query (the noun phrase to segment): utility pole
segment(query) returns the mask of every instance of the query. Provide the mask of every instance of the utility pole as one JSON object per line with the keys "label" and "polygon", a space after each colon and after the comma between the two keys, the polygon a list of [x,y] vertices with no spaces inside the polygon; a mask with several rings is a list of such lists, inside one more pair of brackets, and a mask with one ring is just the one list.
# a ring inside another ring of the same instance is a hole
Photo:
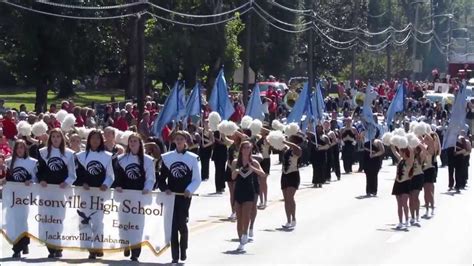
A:
{"label": "utility pole", "polygon": [[248,101],[249,87],[249,74],[250,62],[251,32],[252,10],[252,6],[253,0],[250,0],[250,9],[247,14],[246,25],[246,39],[244,55],[243,77],[243,101],[245,106],[246,106]]}
{"label": "utility pole", "polygon": [[412,73],[411,80],[415,80],[415,72],[417,47],[417,34],[418,26],[419,8],[419,4],[423,3],[420,1],[416,1],[412,3],[415,5],[415,16],[414,27],[413,50],[412,59],[413,65],[413,69]]}
{"label": "utility pole", "polygon": [[136,18],[137,22],[136,24],[137,30],[137,50],[138,48],[137,55],[137,92],[136,94],[137,98],[138,116],[137,120],[138,124],[141,121],[144,110],[144,103],[145,99],[144,94],[144,81],[145,77],[144,72],[144,47],[145,41],[144,37],[145,23],[145,19],[144,14],[138,13]]}
{"label": "utility pole", "polygon": [[[308,32],[308,52],[307,50],[308,56],[307,66],[308,76],[308,88],[311,92],[314,85],[314,73],[313,69],[314,55],[314,31],[315,30],[311,29]],[[306,0],[307,8],[313,10],[313,1],[309,0]],[[313,16],[310,17],[311,21],[313,21]]]}
{"label": "utility pole", "polygon": [[[356,59],[356,46],[355,44],[352,48],[352,55],[351,74],[351,82],[353,87],[355,87],[355,77]],[[358,13],[359,7],[359,1],[361,0],[354,0],[355,4],[352,16],[353,25],[356,26],[358,25],[357,20]]]}
{"label": "utility pole", "polygon": [[448,40],[446,52],[446,73],[449,73],[449,60],[451,48],[452,32],[452,23],[453,15],[449,15],[451,16],[448,16],[449,21],[448,22]]}
{"label": "utility pole", "polygon": [[[391,77],[391,73],[392,71],[391,67],[392,63],[392,48],[390,43],[389,43],[386,48],[387,62],[386,71],[387,71],[386,75],[387,77],[387,81],[390,81]],[[391,27],[392,25],[392,10],[391,0],[388,0],[388,16]]]}

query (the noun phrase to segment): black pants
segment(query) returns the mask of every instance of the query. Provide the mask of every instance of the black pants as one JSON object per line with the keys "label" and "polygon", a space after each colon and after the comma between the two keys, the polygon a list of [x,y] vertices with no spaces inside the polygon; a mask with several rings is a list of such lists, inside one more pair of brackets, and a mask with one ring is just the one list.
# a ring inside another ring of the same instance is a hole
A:
{"label": "black pants", "polygon": [[60,249],[55,249],[48,246],[47,247],[49,254],[56,254],[57,252],[61,252],[64,250]]}
{"label": "black pants", "polygon": [[224,157],[224,160],[219,159],[215,159],[214,161],[215,169],[215,181],[216,191],[220,191],[225,189],[225,179],[226,165],[226,161]]}
{"label": "black pants", "polygon": [[28,237],[22,237],[18,242],[14,244],[12,250],[15,252],[13,253],[18,253],[22,251],[23,249],[27,247],[30,242],[30,238]]}
{"label": "black pants", "polygon": [[359,165],[358,173],[359,172],[361,172],[364,168],[364,152],[363,150],[361,151],[357,151],[356,155],[358,159]]}
{"label": "black pants", "polygon": [[354,153],[354,146],[351,144],[345,144],[342,149],[342,155],[344,171],[347,173],[352,172],[353,159]]}
{"label": "black pants", "polygon": [[368,160],[371,162],[364,169],[364,170],[366,177],[366,194],[377,194],[378,182],[378,175],[380,168],[378,163],[373,160]]}
{"label": "black pants", "polygon": [[324,173],[325,181],[329,182],[331,179],[331,167],[333,163],[333,155],[332,148],[331,148],[326,151],[326,164],[324,168]]}
{"label": "black pants", "polygon": [[466,164],[464,156],[460,155],[462,156],[456,156],[455,158],[454,169],[455,173],[454,174],[456,183],[455,186],[456,189],[460,189],[465,187],[466,181],[467,180],[466,176],[468,171],[467,164]]}
{"label": "black pants", "polygon": [[[171,237],[171,241],[172,259],[178,261],[181,250],[181,255],[186,254],[186,250],[188,246],[188,230],[187,225],[189,214],[189,210],[191,199],[189,198],[185,198],[182,196],[176,196],[175,199],[173,218],[172,225]],[[179,231],[180,238],[178,238],[178,233]]]}
{"label": "black pants", "polygon": [[341,175],[340,168],[340,157],[339,146],[334,146],[332,149],[332,155],[333,153],[332,160],[332,168],[334,171],[339,181]]}
{"label": "black pants", "polygon": [[449,184],[448,183],[449,188],[452,188],[454,185],[454,179],[455,167],[456,163],[454,153],[454,149],[450,148],[446,149],[448,150],[443,150],[446,151],[448,168],[448,172]]}
{"label": "black pants", "polygon": [[201,171],[201,176],[202,180],[208,180],[209,178],[209,170],[210,160],[212,152],[212,147],[208,147],[206,148],[202,147],[200,150]]}
{"label": "black pants", "polygon": [[311,158],[311,162],[313,169],[313,174],[312,183],[316,185],[317,184],[319,185],[324,183],[326,179],[325,178],[325,174],[327,165],[325,151],[316,151],[317,154],[312,156]]}

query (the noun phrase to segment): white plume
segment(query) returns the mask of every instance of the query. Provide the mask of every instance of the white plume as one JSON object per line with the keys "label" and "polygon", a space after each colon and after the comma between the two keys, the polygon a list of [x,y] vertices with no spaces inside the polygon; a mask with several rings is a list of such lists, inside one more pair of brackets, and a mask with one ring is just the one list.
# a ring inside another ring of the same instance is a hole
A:
{"label": "white plume", "polygon": [[417,136],[422,136],[426,134],[426,127],[424,122],[421,122],[417,124],[414,128],[413,133]]}
{"label": "white plume", "polygon": [[275,119],[275,120],[272,121],[272,125],[271,125],[274,130],[282,131],[283,132],[285,127],[280,121]]}
{"label": "white plume", "polygon": [[40,120],[42,121],[35,122],[31,128],[31,132],[32,132],[34,136],[38,137],[43,135],[47,133],[48,128],[47,124],[44,121]]}
{"label": "white plume", "polygon": [[129,137],[135,132],[131,131],[128,130],[123,132],[122,133],[120,136],[119,143],[125,146],[129,145],[128,144],[128,141]]}
{"label": "white plume", "polygon": [[382,141],[384,145],[389,146],[391,143],[391,139],[393,135],[391,132],[386,132],[382,137]]}
{"label": "white plume", "polygon": [[68,113],[68,112],[64,110],[62,110],[58,111],[55,115],[57,120],[61,123],[63,123],[63,122],[65,118]]}
{"label": "white plume", "polygon": [[61,129],[65,132],[69,132],[71,130],[75,123],[76,119],[74,115],[72,114],[67,114],[64,119],[62,123],[61,124]]}
{"label": "white plume", "polygon": [[408,141],[406,136],[402,136],[396,135],[391,138],[391,144],[399,148],[407,148],[408,146]]}
{"label": "white plume", "polygon": [[291,123],[286,126],[284,131],[285,135],[289,137],[289,136],[296,135],[299,131],[300,129],[298,124],[294,122],[292,123]]}
{"label": "white plume", "polygon": [[244,116],[241,121],[241,128],[244,129],[249,129],[251,124],[253,120],[252,117],[248,116]]}
{"label": "white plume", "polygon": [[252,136],[256,136],[256,135],[260,134],[261,130],[263,126],[263,124],[260,120],[256,119],[254,120],[253,120],[249,127],[251,131],[252,135]]}
{"label": "white plume", "polygon": [[415,128],[420,124],[416,121],[411,121],[413,122],[410,122],[409,128],[409,132],[414,132]]}
{"label": "white plume", "polygon": [[227,136],[232,136],[238,129],[238,127],[234,122],[226,120],[223,120],[218,124],[217,128],[219,132]]}
{"label": "white plume", "polygon": [[273,130],[272,132],[271,130],[266,138],[269,144],[274,148],[278,150],[282,150],[285,148],[285,144],[284,143],[285,137],[283,133],[281,131],[277,130]]}
{"label": "white plume", "polygon": [[401,136],[405,136],[406,134],[404,129],[402,128],[398,128],[396,129],[391,133],[394,135]]}
{"label": "white plume", "polygon": [[406,135],[406,137],[408,142],[408,146],[410,146],[412,148],[416,148],[421,143],[417,136],[413,133],[410,133]]}
{"label": "white plume", "polygon": [[32,129],[30,124],[26,121],[20,121],[17,125],[17,129],[18,133],[22,136],[30,136],[31,134]]}
{"label": "white plume", "polygon": [[114,128],[115,132],[115,141],[116,143],[120,143],[122,135],[124,132],[116,128]]}
{"label": "white plume", "polygon": [[221,121],[221,117],[220,117],[219,113],[218,113],[214,111],[210,113],[208,118],[209,122],[209,126],[212,131],[216,131],[218,130],[218,126]]}
{"label": "white plume", "polygon": [[87,139],[89,134],[93,129],[89,128],[81,127],[77,127],[76,130],[77,134],[83,139]]}

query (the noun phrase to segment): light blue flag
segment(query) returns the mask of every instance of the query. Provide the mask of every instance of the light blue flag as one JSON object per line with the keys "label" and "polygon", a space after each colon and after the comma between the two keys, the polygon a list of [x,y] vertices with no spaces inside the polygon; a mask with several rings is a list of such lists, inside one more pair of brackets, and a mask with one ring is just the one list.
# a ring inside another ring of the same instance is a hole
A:
{"label": "light blue flag", "polygon": [[209,100],[209,104],[212,110],[218,112],[223,120],[228,120],[229,118],[235,111],[232,103],[228,96],[227,84],[224,75],[224,69],[222,68],[219,73],[215,81],[213,89]]}
{"label": "light blue flag", "polygon": [[246,109],[245,115],[247,115],[253,118],[254,119],[258,119],[261,121],[263,121],[265,117],[263,110],[263,105],[261,100],[260,91],[258,84],[255,84],[254,88],[251,94],[251,96]]}
{"label": "light blue flag", "polygon": [[304,83],[303,90],[302,90],[291,111],[287,118],[287,122],[288,124],[294,122],[300,124],[301,121],[304,114],[308,112],[308,108],[310,105],[310,96],[309,98],[310,91],[308,88],[308,82]]}
{"label": "light blue flag", "polygon": [[448,126],[443,142],[442,149],[450,148],[455,146],[457,141],[458,136],[461,130],[465,129],[466,107],[467,92],[465,80],[464,80],[456,96],[452,109]]}
{"label": "light blue flag", "polygon": [[187,102],[185,110],[185,115],[186,117],[193,116],[200,116],[201,114],[201,93],[200,84],[196,83]]}
{"label": "light blue flag", "polygon": [[179,116],[178,114],[178,119],[182,119],[186,114],[186,100],[185,87],[185,83],[183,82],[179,85],[178,94],[178,110]]}
{"label": "light blue flag", "polygon": [[167,98],[164,105],[155,121],[153,125],[152,130],[153,135],[157,136],[161,136],[162,131],[165,125],[178,117],[179,113],[178,105],[179,91],[179,87],[178,82],[176,82],[171,92]]}
{"label": "light blue flag", "polygon": [[319,115],[321,116],[321,120],[322,119],[324,111],[326,111],[326,106],[324,102],[324,99],[322,95],[322,87],[321,82],[318,82],[317,88],[316,91],[318,95],[317,98],[319,103],[318,105],[318,109],[319,107],[321,111]]}
{"label": "light blue flag", "polygon": [[405,91],[403,84],[399,84],[395,95],[387,111],[386,116],[386,120],[387,126],[390,126],[392,123],[396,113],[404,111],[404,101],[405,95],[404,91]]}
{"label": "light blue flag", "polygon": [[361,116],[363,124],[366,130],[366,132],[365,137],[366,141],[370,141],[374,139],[376,135],[377,125],[377,124],[374,119],[372,109],[372,103],[375,98],[376,98],[376,94],[373,89],[373,88],[370,84],[366,89],[365,97],[364,99],[363,108]]}
{"label": "light blue flag", "polygon": [[315,91],[312,95],[311,100],[312,109],[313,109],[312,113],[316,124],[322,121],[325,108],[324,100],[322,97],[321,88],[319,82],[316,87]]}

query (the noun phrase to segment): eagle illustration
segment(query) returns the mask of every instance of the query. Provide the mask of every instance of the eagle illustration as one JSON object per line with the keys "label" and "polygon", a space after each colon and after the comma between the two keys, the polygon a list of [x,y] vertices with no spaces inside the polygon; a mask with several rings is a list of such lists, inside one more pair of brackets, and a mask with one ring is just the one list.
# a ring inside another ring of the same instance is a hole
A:
{"label": "eagle illustration", "polygon": [[78,215],[82,218],[81,223],[81,224],[86,225],[88,225],[92,216],[97,212],[98,211],[96,211],[92,213],[88,216],[83,212],[82,212],[79,210],[77,210]]}

